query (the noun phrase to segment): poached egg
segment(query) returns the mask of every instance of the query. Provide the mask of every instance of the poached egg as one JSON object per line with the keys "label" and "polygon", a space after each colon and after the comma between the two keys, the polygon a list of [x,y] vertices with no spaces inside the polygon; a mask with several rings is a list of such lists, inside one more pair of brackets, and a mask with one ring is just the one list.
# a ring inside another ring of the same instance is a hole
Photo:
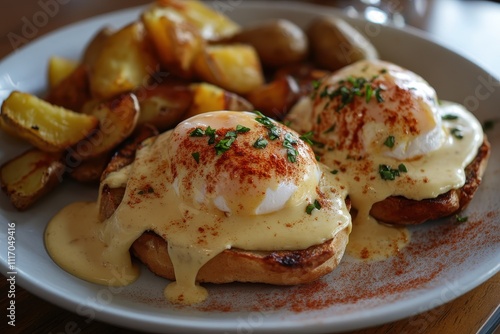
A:
{"label": "poached egg", "polygon": [[[317,82],[313,94],[300,100],[287,117],[291,127],[300,132],[308,132],[314,140],[316,153],[332,171],[340,182],[346,185],[353,207],[357,213],[354,217],[351,238],[360,242],[349,243],[348,252],[358,256],[363,253],[380,253],[379,249],[393,249],[395,253],[409,241],[409,233],[403,228],[390,228],[382,224],[377,224],[370,215],[372,205],[391,196],[401,196],[414,200],[434,198],[450,190],[462,187],[466,180],[464,169],[475,157],[483,141],[482,126],[473,115],[459,104],[438,100],[435,90],[420,76],[395,64],[380,60],[362,60],[339,70]],[[380,254],[380,258],[387,258],[390,254]]]}

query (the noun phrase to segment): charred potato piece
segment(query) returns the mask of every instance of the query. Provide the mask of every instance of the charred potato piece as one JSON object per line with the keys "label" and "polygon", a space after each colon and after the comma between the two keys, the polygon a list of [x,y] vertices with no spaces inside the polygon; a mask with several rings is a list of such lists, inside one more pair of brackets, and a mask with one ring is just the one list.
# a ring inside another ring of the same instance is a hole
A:
{"label": "charred potato piece", "polygon": [[212,111],[224,110],[239,111],[250,111],[254,109],[251,103],[242,97],[238,95],[207,83],[199,83],[190,85],[194,95],[193,102],[188,111],[183,117],[186,118],[202,113]]}
{"label": "charred potato piece", "polygon": [[342,19],[330,16],[316,19],[307,29],[307,35],[309,39],[311,53],[316,64],[321,67],[329,70],[334,71],[362,59],[374,59],[379,56],[374,46],[364,36],[348,23]]}
{"label": "charred potato piece", "polygon": [[146,32],[141,22],[135,22],[123,28],[107,37],[98,53],[95,57],[95,61],[90,66],[90,86],[93,97],[104,99],[113,97],[119,94],[133,90],[145,83],[158,67],[158,62],[150,41],[146,36]]}
{"label": "charred potato piece", "polygon": [[[69,176],[79,182],[86,183],[90,183],[99,182],[102,174],[106,167],[110,159],[110,153],[107,152],[102,155],[97,157],[80,162],[76,167],[72,168],[69,172]],[[67,170],[71,168],[68,166]]]}
{"label": "charred potato piece", "polygon": [[266,22],[256,26],[244,29],[230,38],[228,42],[235,43],[240,43],[252,45],[259,56],[263,66],[275,68],[292,64],[298,63],[306,59],[308,55],[308,40],[303,30],[295,24],[287,20],[280,19]]}
{"label": "charred potato piece", "polygon": [[197,57],[194,63],[194,68],[196,73],[202,80],[213,84],[238,94],[246,94],[264,84],[264,79],[261,64],[258,56],[254,48],[250,45],[238,44],[230,45],[211,45],[206,47],[204,52]]}
{"label": "charred potato piece", "polygon": [[246,97],[253,105],[255,109],[270,117],[277,119],[282,119],[289,109],[297,100],[299,98],[300,88],[297,82],[290,76],[281,76],[271,82],[258,88],[246,95]]}
{"label": "charred potato piece", "polygon": [[89,85],[89,79],[87,66],[83,65],[79,65],[65,78],[64,78],[56,85],[50,89],[46,99],[49,103],[72,110],[76,112],[80,112],[82,107],[91,97]]}
{"label": "charred potato piece", "polygon": [[137,99],[133,93],[127,93],[98,104],[90,113],[99,120],[99,128],[92,135],[87,137],[70,149],[73,159],[78,161],[82,161],[97,157],[111,151],[116,147],[133,132],[136,126],[139,115],[139,107]]}
{"label": "charred potato piece", "polygon": [[54,87],[71,74],[78,66],[78,62],[73,60],[68,59],[61,57],[54,56],[49,59],[48,68],[48,79],[49,87],[52,88]]}
{"label": "charred potato piece", "polygon": [[94,132],[99,125],[99,121],[95,116],[91,115],[80,114],[46,102],[33,95],[15,91],[2,103],[1,114],[2,121],[0,125],[10,133],[15,133],[18,137],[23,138],[35,146],[44,151],[51,152],[60,152],[70,146],[74,145]]}
{"label": "charred potato piece", "polygon": [[151,88],[137,93],[140,107],[140,114],[138,124],[143,124],[148,123],[153,125],[161,131],[174,127],[184,116],[189,109],[193,101],[193,92],[187,84],[164,83]]}
{"label": "charred potato piece", "polygon": [[138,127],[134,133],[128,138],[124,141],[113,155],[106,167],[101,177],[102,182],[109,174],[122,168],[132,163],[135,158],[136,151],[142,142],[147,139],[151,137],[157,136],[160,132],[155,127],[150,124],[145,124]]}
{"label": "charred potato piece", "polygon": [[0,179],[3,191],[7,194],[15,208],[19,210],[24,210],[32,206],[35,202],[61,182],[65,167],[60,161],[60,154],[56,154],[44,152],[37,149],[31,149],[7,162],[0,167]]}

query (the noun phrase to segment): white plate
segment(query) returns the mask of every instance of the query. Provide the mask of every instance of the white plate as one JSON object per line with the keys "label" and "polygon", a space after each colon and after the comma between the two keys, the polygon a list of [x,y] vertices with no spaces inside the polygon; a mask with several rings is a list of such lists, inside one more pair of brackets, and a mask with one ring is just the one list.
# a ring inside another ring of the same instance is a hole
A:
{"label": "white plate", "polygon": [[[484,282],[500,270],[499,178],[500,158],[500,131],[489,132],[493,151],[488,169],[478,193],[465,213],[469,218],[469,222],[457,224],[451,219],[426,224],[411,229],[412,241],[399,257],[376,263],[361,263],[347,256],[335,272],[308,286],[286,287],[247,284],[209,285],[210,299],[199,306],[183,307],[168,304],[161,295],[166,282],[143,269],[140,279],[129,287],[109,288],[88,283],[69,275],[52,262],[45,250],[42,236],[48,220],[63,206],[75,200],[95,200],[96,188],[68,182],[26,213],[15,212],[5,196],[0,196],[1,217],[0,260],[3,274],[9,272],[7,257],[7,222],[16,222],[15,260],[17,284],[39,296],[90,320],[94,319],[145,331],[242,333],[266,332],[270,333],[325,332],[352,330],[409,317],[452,300]],[[406,67],[422,75],[436,88],[440,98],[468,104],[481,121],[497,118],[500,94],[489,91],[485,85],[492,77],[476,65],[413,30],[403,30],[352,20],[356,26],[370,37],[383,58]],[[53,54],[77,59],[85,44],[95,31],[107,24],[119,26],[136,19],[141,9],[136,8],[98,17],[70,26],[36,41],[5,59],[0,65],[0,97],[1,101],[14,89],[37,93],[44,92],[47,59]],[[228,14],[244,24],[275,17],[288,18],[304,26],[316,16],[324,14],[327,9],[305,5],[294,5],[281,2],[261,4],[246,2],[233,2],[238,5]],[[22,143],[2,134],[0,140],[0,161],[6,161],[25,147]],[[414,328],[425,326],[419,321]]]}

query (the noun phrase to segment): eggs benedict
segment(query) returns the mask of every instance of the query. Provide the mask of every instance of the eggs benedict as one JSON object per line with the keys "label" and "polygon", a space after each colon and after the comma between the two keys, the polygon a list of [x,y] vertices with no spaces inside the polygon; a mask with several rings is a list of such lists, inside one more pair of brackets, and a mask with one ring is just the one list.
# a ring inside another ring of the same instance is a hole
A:
{"label": "eggs benedict", "polygon": [[[57,264],[69,272],[84,279],[101,284],[128,284],[137,277],[137,269],[130,257],[129,250],[156,274],[175,281],[166,286],[165,295],[171,302],[189,304],[201,302],[207,297],[207,291],[198,282],[223,283],[237,281],[290,285],[310,282],[333,270],[343,255],[351,228],[351,222],[345,189],[325,165],[318,163],[311,147],[294,131],[259,113],[221,111],[197,115],[179,124],[175,129],[143,142],[131,164],[113,171],[108,170],[102,182],[99,203],[76,203],[63,209],[48,225],[45,237],[48,252]],[[104,189],[123,189],[120,200],[114,205],[102,195]]]}
{"label": "eggs benedict", "polygon": [[[353,222],[353,237],[362,232],[372,236],[373,231],[367,232],[367,226],[378,226],[382,234],[400,233],[399,239],[404,243],[408,238],[403,229],[396,230],[373,224],[373,220],[396,225],[417,224],[455,214],[464,209],[471,199],[481,180],[489,155],[489,144],[477,119],[461,105],[438,100],[435,90],[422,78],[416,74],[391,63],[379,60],[364,60],[345,67],[317,82],[313,94],[301,100],[287,116],[290,126],[300,132],[307,132],[321,161],[330,167],[339,182],[346,185],[356,216]],[[394,247],[398,249],[401,245],[396,242]]]}

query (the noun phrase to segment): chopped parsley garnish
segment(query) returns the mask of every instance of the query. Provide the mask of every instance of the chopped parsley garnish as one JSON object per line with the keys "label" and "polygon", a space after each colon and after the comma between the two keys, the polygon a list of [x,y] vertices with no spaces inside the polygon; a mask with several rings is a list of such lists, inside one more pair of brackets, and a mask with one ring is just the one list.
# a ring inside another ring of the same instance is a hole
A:
{"label": "chopped parsley garnish", "polygon": [[338,173],[338,170],[334,169],[336,170],[332,170],[330,173],[335,175],[336,174]]}
{"label": "chopped parsley garnish", "polygon": [[215,146],[216,154],[219,155],[225,152],[230,149],[231,145],[232,145],[236,138],[235,132],[228,132],[225,137],[226,138],[221,139]]}
{"label": "chopped parsley garnish", "polygon": [[391,135],[387,137],[384,143],[384,145],[390,148],[393,148],[395,144],[395,137]]}
{"label": "chopped parsley garnish", "polygon": [[312,138],[314,135],[313,131],[310,131],[300,136],[299,138],[311,146],[314,146],[314,142]]}
{"label": "chopped parsley garnish", "polygon": [[[245,133],[250,131],[250,128],[241,125],[237,125],[235,130],[227,131],[223,139],[219,140],[216,144],[216,139],[217,135],[216,132],[217,130],[209,126],[204,130],[200,128],[194,129],[190,134],[191,137],[202,137],[206,136],[209,137],[208,144],[210,145],[215,144],[214,149],[215,147],[216,154],[219,155],[229,150],[231,146],[236,139],[239,133]],[[200,155],[199,152],[195,152],[191,154],[198,164]]]}
{"label": "chopped parsley garnish", "polygon": [[210,145],[215,143],[216,132],[217,131],[209,126],[208,126],[206,130],[205,129],[205,134],[209,137],[208,144]]}
{"label": "chopped parsley garnish", "polygon": [[325,146],[324,144],[313,139],[314,135],[314,131],[310,131],[298,137],[312,147],[317,147],[322,148]]}
{"label": "chopped parsley garnish", "polygon": [[378,77],[374,76],[370,81],[362,77],[356,77],[350,76],[345,80],[340,80],[336,89],[329,93],[327,87],[324,88],[319,95],[322,98],[327,97],[331,100],[337,97],[340,97],[340,102],[336,110],[338,112],[353,101],[356,96],[364,96],[367,104],[374,96],[379,103],[384,102],[381,93],[384,89],[381,87],[374,87],[373,81]]}
{"label": "chopped parsley garnish", "polygon": [[462,216],[456,215],[456,222],[458,223],[462,223],[467,221],[468,219],[468,217],[466,216]]}
{"label": "chopped parsley garnish", "polygon": [[307,205],[306,209],[306,213],[310,215],[311,215],[313,210],[315,209],[320,210],[321,208],[321,206],[318,200],[315,200],[313,204],[311,204]]}
{"label": "chopped parsley garnish", "polygon": [[191,154],[193,155],[192,156],[197,163],[199,163],[200,154],[199,152],[195,152]]}
{"label": "chopped parsley garnish", "polygon": [[373,93],[373,89],[371,85],[372,84],[367,83],[366,85],[365,83],[365,100],[368,104],[371,99]]}
{"label": "chopped parsley garnish", "polygon": [[253,111],[260,117],[256,117],[255,120],[260,123],[264,125],[266,128],[275,127],[275,126],[271,119],[263,114],[259,111]]}
{"label": "chopped parsley garnish", "polygon": [[281,130],[275,126],[271,128],[269,128],[269,130],[268,135],[271,140],[274,140],[279,138],[281,134]]}
{"label": "chopped parsley garnish", "polygon": [[264,115],[261,112],[257,111],[253,111],[260,117],[256,117],[255,120],[263,125],[268,129],[268,133],[269,139],[274,140],[278,139],[281,135],[281,131],[270,118]]}
{"label": "chopped parsley garnish", "polygon": [[200,128],[197,128],[191,132],[190,135],[192,137],[203,137],[205,135],[205,131],[204,130]]}
{"label": "chopped parsley garnish", "polygon": [[268,142],[265,138],[261,137],[260,137],[254,142],[253,147],[256,148],[261,149],[265,148],[268,144]]}
{"label": "chopped parsley garnish", "polygon": [[385,101],[384,100],[380,94],[383,89],[379,87],[375,91],[375,95],[377,102],[381,103]]}
{"label": "chopped parsley garnish", "polygon": [[444,120],[455,120],[459,118],[457,115],[449,114],[445,114],[444,116],[443,114],[441,118]]}
{"label": "chopped parsley garnish", "polygon": [[407,172],[407,168],[404,164],[400,164],[397,169],[394,169],[387,165],[385,165],[381,164],[380,166],[379,164],[379,173],[382,179],[385,180],[395,180],[396,177],[401,175],[399,174]]}
{"label": "chopped parsley garnish", "polygon": [[463,139],[463,135],[460,129],[456,128],[452,128],[454,129],[451,129],[451,133],[455,138],[459,139]]}
{"label": "chopped parsley garnish", "polygon": [[250,128],[243,126],[238,124],[236,127],[236,132],[239,133],[245,133],[251,130],[250,129]]}
{"label": "chopped parsley garnish", "polygon": [[293,146],[297,144],[297,139],[293,137],[294,136],[290,133],[286,133],[284,137],[284,140],[283,145],[287,150],[287,155],[288,161],[292,162],[292,163],[296,162],[297,157],[298,153],[297,149]]}

